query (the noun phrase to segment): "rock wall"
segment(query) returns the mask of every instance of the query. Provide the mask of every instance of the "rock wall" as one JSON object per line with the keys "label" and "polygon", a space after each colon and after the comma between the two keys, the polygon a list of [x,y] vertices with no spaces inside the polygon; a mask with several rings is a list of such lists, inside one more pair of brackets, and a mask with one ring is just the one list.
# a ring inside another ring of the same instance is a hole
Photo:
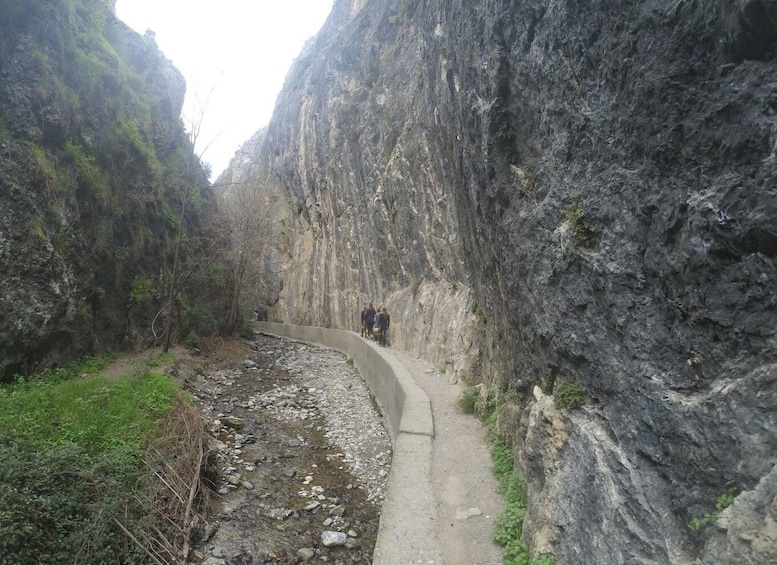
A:
{"label": "rock wall", "polygon": [[[774,62],[777,10],[772,0],[652,2],[481,0],[341,1],[291,69],[263,141],[252,150],[252,164],[287,206],[277,219],[284,265],[269,318],[354,329],[363,302],[385,303],[392,314],[391,344],[426,356],[459,378],[513,391],[518,400],[503,406],[499,427],[515,448],[516,463],[527,484],[529,508],[523,534],[534,555],[549,553],[560,563],[772,563],[775,559],[777,426],[776,301],[777,66]],[[561,387],[581,392],[586,402],[580,409],[557,409],[550,395]],[[715,505],[732,492],[738,495],[719,516]]]}
{"label": "rock wall", "polygon": [[[184,78],[160,52],[151,36],[141,37],[115,18],[112,2],[101,0],[11,0],[0,11],[0,231],[0,380],[126,345],[146,345],[152,337],[151,322],[165,298],[174,246],[181,224],[191,253],[196,250],[210,198],[207,180],[179,119],[185,91]],[[187,316],[183,300],[175,326]],[[188,318],[192,326],[193,303],[188,301]]]}

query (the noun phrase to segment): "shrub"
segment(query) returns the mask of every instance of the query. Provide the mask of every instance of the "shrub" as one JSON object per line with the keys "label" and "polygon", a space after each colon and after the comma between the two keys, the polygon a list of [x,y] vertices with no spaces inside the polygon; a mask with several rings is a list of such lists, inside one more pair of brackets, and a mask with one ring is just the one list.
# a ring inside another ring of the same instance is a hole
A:
{"label": "shrub", "polygon": [[[85,448],[70,442],[39,451],[26,442],[0,445],[0,551],[4,562],[22,564],[53,563],[71,563],[75,561],[91,563],[140,562],[141,553],[113,526],[112,519],[139,512],[132,494],[141,466],[132,464],[131,458],[109,453],[98,456],[88,454]],[[125,556],[123,560],[117,561],[119,555]]]}
{"label": "shrub", "polygon": [[581,201],[583,195],[579,192],[575,192],[572,196],[570,205],[565,210],[565,216],[572,226],[575,243],[581,247],[590,247],[593,243],[595,238],[596,232],[595,228],[588,222]]}
{"label": "shrub", "polygon": [[554,405],[558,408],[570,409],[575,409],[579,408],[585,404],[586,396],[585,389],[580,385],[576,383],[568,383],[562,382],[558,384],[554,393]]}
{"label": "shrub", "polygon": [[422,283],[422,279],[417,279],[412,282],[410,286],[410,291],[413,296],[415,296],[418,290]]}
{"label": "shrub", "polygon": [[200,344],[198,336],[195,333],[191,332],[187,335],[185,342],[186,347],[190,349],[200,349]]}
{"label": "shrub", "polygon": [[478,391],[473,387],[467,387],[459,396],[456,402],[459,409],[466,414],[474,414],[476,405],[478,398]]}
{"label": "shrub", "polygon": [[[46,563],[140,563],[143,553],[114,525],[117,519],[136,532],[148,519],[146,496],[138,489],[145,471],[141,457],[150,440],[159,431],[158,420],[169,412],[179,390],[173,381],[157,374],[134,374],[110,380],[96,373],[108,362],[103,358],[87,360],[68,368],[46,373],[0,388],[0,553],[3,563],[31,564]],[[156,526],[164,528],[164,521],[159,519]]]}
{"label": "shrub", "polygon": [[151,298],[153,291],[153,283],[152,278],[137,276],[133,278],[130,294],[130,304],[139,304],[144,302]]}

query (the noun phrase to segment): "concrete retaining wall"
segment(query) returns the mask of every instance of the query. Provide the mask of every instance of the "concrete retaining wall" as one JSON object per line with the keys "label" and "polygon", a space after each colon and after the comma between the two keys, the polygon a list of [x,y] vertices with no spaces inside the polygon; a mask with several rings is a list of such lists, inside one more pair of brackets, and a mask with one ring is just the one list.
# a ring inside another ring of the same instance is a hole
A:
{"label": "concrete retaining wall", "polygon": [[262,322],[254,322],[254,329],[265,333],[324,345],[340,351],[352,358],[355,366],[382,407],[391,438],[393,454],[387,494],[382,508],[377,542],[374,554],[374,565],[406,565],[410,563],[441,563],[441,553],[434,529],[435,525],[436,505],[431,486],[431,462],[434,431],[430,400],[401,363],[384,349],[352,332],[318,327]]}

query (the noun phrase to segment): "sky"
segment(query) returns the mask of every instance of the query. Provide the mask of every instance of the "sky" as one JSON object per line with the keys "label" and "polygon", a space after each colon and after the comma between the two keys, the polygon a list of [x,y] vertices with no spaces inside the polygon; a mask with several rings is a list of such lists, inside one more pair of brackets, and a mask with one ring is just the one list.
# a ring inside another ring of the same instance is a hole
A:
{"label": "sky", "polygon": [[212,168],[212,181],[220,174],[241,144],[269,122],[277,97],[289,68],[307,40],[318,32],[331,11],[333,0],[117,0],[116,5],[117,17],[141,34],[153,30],[159,48],[183,74],[187,82],[187,94],[183,110],[184,124],[200,123],[200,128],[195,150]]}

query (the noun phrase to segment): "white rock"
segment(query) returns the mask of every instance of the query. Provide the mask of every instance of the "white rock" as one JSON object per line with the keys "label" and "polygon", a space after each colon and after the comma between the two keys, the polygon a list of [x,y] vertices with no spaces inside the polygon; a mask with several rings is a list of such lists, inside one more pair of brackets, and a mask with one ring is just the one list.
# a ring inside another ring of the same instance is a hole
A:
{"label": "white rock", "polygon": [[326,530],[321,534],[322,544],[327,547],[343,545],[347,542],[347,536],[345,533]]}

